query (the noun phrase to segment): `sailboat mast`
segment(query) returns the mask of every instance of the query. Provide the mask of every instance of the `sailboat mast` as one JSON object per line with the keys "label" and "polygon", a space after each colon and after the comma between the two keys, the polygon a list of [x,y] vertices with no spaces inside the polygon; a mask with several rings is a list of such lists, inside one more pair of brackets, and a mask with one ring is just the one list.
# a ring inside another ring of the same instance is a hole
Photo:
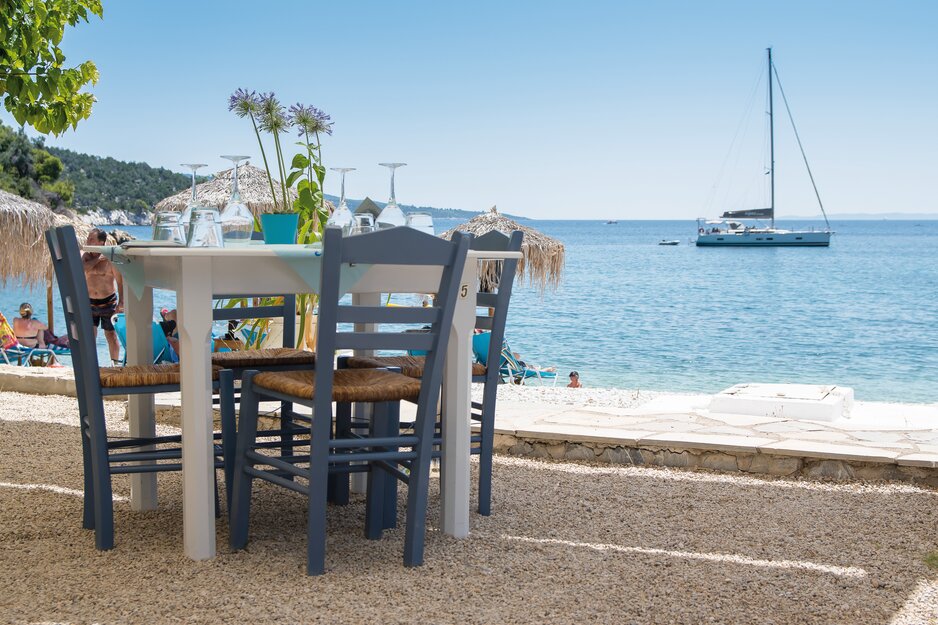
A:
{"label": "sailboat mast", "polygon": [[775,171],[774,148],[774,119],[773,100],[772,49],[767,47],[768,67],[768,95],[769,115],[770,129],[769,127],[770,147],[770,187],[771,201],[770,205],[771,209],[771,226],[774,230],[775,197]]}

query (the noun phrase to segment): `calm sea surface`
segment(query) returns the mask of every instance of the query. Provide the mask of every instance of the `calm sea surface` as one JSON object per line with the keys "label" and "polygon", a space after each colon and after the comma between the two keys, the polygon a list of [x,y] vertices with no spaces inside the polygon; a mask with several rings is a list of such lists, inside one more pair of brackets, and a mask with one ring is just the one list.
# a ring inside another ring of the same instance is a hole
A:
{"label": "calm sea surface", "polygon": [[[794,248],[743,249],[697,248],[689,241],[697,226],[691,221],[621,221],[613,226],[597,221],[534,221],[528,223],[566,244],[566,265],[562,287],[542,294],[527,285],[516,286],[506,332],[512,348],[527,361],[559,369],[565,381],[568,371],[577,369],[585,386],[662,390],[712,392],[746,381],[838,384],[853,387],[859,400],[938,402],[938,221],[836,221],[830,249]],[[31,301],[38,317],[45,319],[45,293],[8,286],[0,295],[0,311],[13,317],[22,301]],[[155,307],[174,307],[174,293],[156,292]],[[149,227],[128,227],[137,237],[149,237]],[[679,247],[657,246],[660,239],[680,239]],[[438,232],[458,222],[438,220]],[[60,305],[56,296],[57,327],[62,328]]]}

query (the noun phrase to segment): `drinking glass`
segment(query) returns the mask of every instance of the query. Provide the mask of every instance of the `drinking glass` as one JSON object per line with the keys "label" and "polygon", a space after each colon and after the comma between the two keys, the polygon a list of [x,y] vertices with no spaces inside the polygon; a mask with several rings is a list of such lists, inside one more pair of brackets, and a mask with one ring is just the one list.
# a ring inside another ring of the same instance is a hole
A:
{"label": "drinking glass", "polygon": [[350,234],[351,229],[356,225],[356,221],[348,207],[345,194],[345,176],[347,172],[356,170],[353,168],[331,168],[332,170],[341,173],[341,191],[339,204],[327,222],[327,226],[334,226],[342,228],[343,236]]}
{"label": "drinking glass", "polygon": [[435,236],[435,231],[432,217],[429,213],[421,212],[417,212],[408,214],[406,224],[407,226],[425,233]]}
{"label": "drinking glass", "polygon": [[374,231],[376,227],[373,222],[372,215],[367,213],[359,214],[354,216],[355,224],[351,229],[349,234],[352,235],[362,234]]}
{"label": "drinking glass", "polygon": [[182,167],[186,167],[190,169],[192,173],[191,192],[191,197],[189,202],[180,219],[180,223],[187,229],[191,219],[191,214],[194,207],[198,206],[196,184],[196,173],[199,168],[207,166],[206,164],[181,164]]}
{"label": "drinking glass", "polygon": [[233,165],[231,195],[220,217],[222,235],[225,246],[242,246],[250,244],[255,222],[253,213],[241,200],[238,185],[238,166],[240,161],[251,158],[248,156],[223,155],[220,157],[232,161]]}
{"label": "drinking glass", "polygon": [[219,213],[215,208],[197,207],[193,208],[188,230],[187,247],[223,247],[224,245]]}
{"label": "drinking glass", "polygon": [[182,245],[186,245],[186,234],[185,229],[180,222],[180,213],[168,211],[155,214],[153,222],[153,241],[162,241]]}
{"label": "drinking glass", "polygon": [[378,164],[389,168],[391,172],[390,187],[390,197],[386,207],[379,213],[377,221],[377,228],[382,229],[406,225],[406,219],[404,214],[397,203],[395,195],[395,171],[398,167],[405,166],[407,163],[380,163]]}

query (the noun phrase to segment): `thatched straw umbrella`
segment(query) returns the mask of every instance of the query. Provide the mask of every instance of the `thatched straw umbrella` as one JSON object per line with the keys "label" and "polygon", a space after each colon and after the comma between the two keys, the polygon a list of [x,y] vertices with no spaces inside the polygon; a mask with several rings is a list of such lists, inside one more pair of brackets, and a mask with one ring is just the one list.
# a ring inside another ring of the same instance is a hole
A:
{"label": "thatched straw umbrella", "polygon": [[47,288],[48,327],[53,328],[52,285],[52,265],[43,233],[52,226],[74,225],[80,245],[84,243],[91,228],[85,224],[55,213],[46,206],[10,193],[0,190],[0,228],[5,240],[0,249],[0,285],[5,286],[10,280],[18,280],[22,286],[36,286],[45,284]]}
{"label": "thatched straw umbrella", "polygon": [[[255,215],[273,212],[275,205],[266,171],[246,163],[238,167],[238,182],[241,199]],[[231,195],[233,168],[216,173],[212,180],[197,185],[197,196],[200,203],[211,205],[223,210]],[[158,202],[153,209],[157,212],[166,211],[184,211],[191,198],[191,187]],[[297,196],[296,189],[287,189],[287,201],[290,207]],[[281,187],[280,182],[273,180],[273,186],[277,194],[277,201],[282,204]]]}
{"label": "thatched straw umbrella", "polygon": [[56,216],[48,207],[7,192],[0,190],[0,230],[3,234],[4,243],[0,248],[0,285],[5,286],[8,281],[18,278],[24,286],[32,286],[45,283],[48,277],[48,270],[51,265],[44,238],[44,231],[56,224]]}
{"label": "thatched straw umbrella", "polygon": [[[559,286],[565,262],[565,249],[563,243],[529,227],[521,225],[501,214],[493,206],[489,212],[480,214],[469,221],[443,233],[442,238],[448,239],[457,231],[467,232],[478,236],[493,231],[498,231],[507,235],[516,230],[521,230],[524,234],[522,249],[523,258],[519,260],[517,268],[517,277],[539,287],[542,291],[547,287],[555,288]],[[483,285],[492,282],[499,273],[496,263],[486,263],[482,266],[480,279]]]}

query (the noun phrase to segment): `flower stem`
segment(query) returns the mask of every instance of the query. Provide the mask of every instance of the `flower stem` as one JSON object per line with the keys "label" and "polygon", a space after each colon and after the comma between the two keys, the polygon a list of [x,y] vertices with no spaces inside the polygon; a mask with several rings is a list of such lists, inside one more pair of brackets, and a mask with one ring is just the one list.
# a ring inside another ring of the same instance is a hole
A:
{"label": "flower stem", "polygon": [[250,118],[257,138],[262,157],[268,177],[268,181],[274,206],[276,207],[276,195],[274,188],[266,155],[258,128],[253,114],[250,114]]}
{"label": "flower stem", "polygon": [[287,196],[285,180],[286,180],[281,146],[279,138],[279,132],[274,132],[275,148],[276,148],[278,164],[280,176],[284,212],[287,212]]}

